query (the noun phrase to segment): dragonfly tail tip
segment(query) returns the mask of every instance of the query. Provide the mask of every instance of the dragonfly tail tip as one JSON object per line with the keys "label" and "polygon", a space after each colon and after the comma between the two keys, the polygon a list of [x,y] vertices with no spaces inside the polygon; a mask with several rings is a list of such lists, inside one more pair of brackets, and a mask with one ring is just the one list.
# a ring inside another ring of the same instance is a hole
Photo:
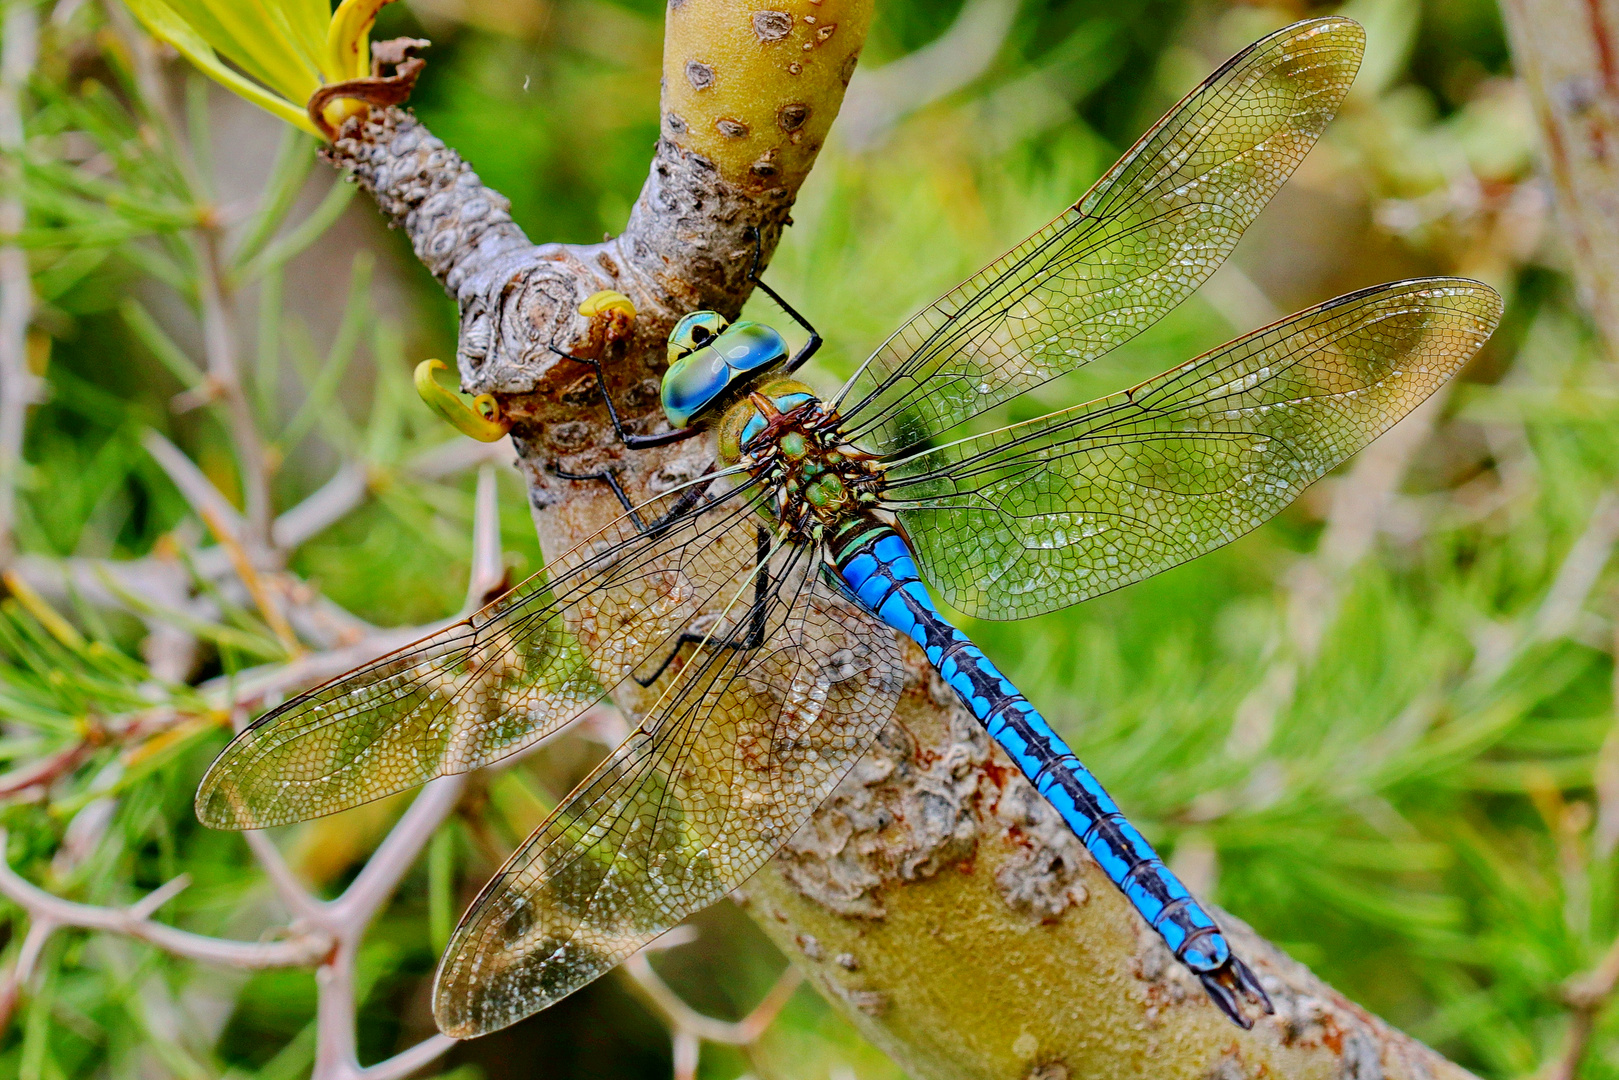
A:
{"label": "dragonfly tail tip", "polygon": [[1211,999],[1234,1023],[1245,1030],[1251,1030],[1254,1021],[1246,1015],[1241,998],[1245,998],[1262,1008],[1265,1013],[1274,1015],[1274,1006],[1253,971],[1237,957],[1232,956],[1215,971],[1199,972],[1199,977]]}

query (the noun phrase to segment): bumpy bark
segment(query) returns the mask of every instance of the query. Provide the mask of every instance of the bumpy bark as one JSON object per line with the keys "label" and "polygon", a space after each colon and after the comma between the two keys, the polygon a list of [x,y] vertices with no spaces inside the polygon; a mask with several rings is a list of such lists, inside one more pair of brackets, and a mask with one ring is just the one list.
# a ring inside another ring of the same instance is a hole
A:
{"label": "bumpy bark", "polygon": [[[1219,1015],[1030,786],[942,685],[919,651],[904,641],[910,677],[900,710],[874,748],[778,859],[746,887],[750,911],[865,1033],[918,1077],[1226,1079],[1260,1077],[1426,1080],[1467,1075],[1357,1008],[1233,921],[1234,944],[1260,974],[1279,1011],[1244,1034]],[[638,307],[633,335],[607,355],[610,389],[633,431],[660,430],[657,390],[667,332],[679,315],[702,306],[734,316],[748,295],[749,225],[761,227],[767,260],[838,106],[870,19],[870,0],[799,0],[767,9],[755,0],[671,0],[662,129],[648,179],[623,234],[596,246],[533,245],[510,220],[507,202],[409,114],[393,108],[349,124],[327,154],[370,192],[461,307],[458,366],[465,390],[494,393],[517,422],[513,432],[543,548],[554,557],[620,513],[605,484],[561,481],[554,473],[613,469],[633,499],[658,493],[703,471],[714,455],[708,437],[653,451],[626,452],[613,434],[589,369],[550,350],[578,351],[591,337],[578,303],[601,288],[623,291]]]}

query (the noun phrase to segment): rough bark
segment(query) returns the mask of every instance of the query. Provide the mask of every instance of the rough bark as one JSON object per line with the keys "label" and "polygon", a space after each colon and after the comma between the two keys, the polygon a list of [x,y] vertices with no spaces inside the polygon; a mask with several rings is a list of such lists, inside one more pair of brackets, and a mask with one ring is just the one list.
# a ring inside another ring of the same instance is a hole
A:
{"label": "rough bark", "polygon": [[[1278,1009],[1245,1034],[1222,1017],[978,725],[960,709],[917,649],[904,641],[910,680],[898,713],[877,744],[785,851],[747,886],[745,906],[865,1033],[917,1077],[1335,1078],[1432,1080],[1468,1074],[1349,1003],[1236,921],[1229,924],[1236,946],[1260,974]],[[767,259],[839,103],[870,17],[870,0],[799,0],[767,10],[756,0],[672,0],[666,49],[663,127],[648,179],[623,234],[596,246],[533,245],[510,220],[506,202],[406,112],[390,108],[349,124],[327,154],[370,192],[461,306],[459,369],[465,390],[495,393],[516,423],[513,432],[543,548],[553,558],[621,512],[605,484],[561,481],[554,473],[614,469],[633,499],[655,494],[703,471],[714,453],[707,437],[652,451],[625,451],[614,435],[588,369],[549,350],[580,350],[590,336],[577,304],[601,288],[625,292],[638,308],[632,337],[607,356],[611,391],[634,431],[660,430],[657,390],[667,332],[680,314],[704,306],[734,316],[748,295],[749,225],[761,226]],[[809,110],[801,120],[768,124],[794,103]]]}
{"label": "rough bark", "polygon": [[1572,251],[1572,271],[1584,303],[1607,342],[1610,355],[1619,360],[1619,3],[1614,0],[1501,0],[1517,69],[1530,90],[1559,216]]}

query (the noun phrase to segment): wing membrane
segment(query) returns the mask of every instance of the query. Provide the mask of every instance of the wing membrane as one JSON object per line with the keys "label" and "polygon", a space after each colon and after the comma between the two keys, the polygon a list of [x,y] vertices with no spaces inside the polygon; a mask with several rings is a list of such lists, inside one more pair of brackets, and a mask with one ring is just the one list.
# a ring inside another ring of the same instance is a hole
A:
{"label": "wing membrane", "polygon": [[535,576],[462,622],[344,675],[271,711],[239,734],[211,766],[195,797],[198,817],[216,828],[263,828],[325,815],[413,787],[441,775],[470,771],[527,747],[586,711],[631,672],[672,652],[678,637],[740,570],[755,564],[757,489],[745,486],[727,490],[692,488],[660,497],[641,510],[646,521],[679,510],[677,517],[655,533],[638,533],[628,518],[618,520]]}
{"label": "wing membrane", "polygon": [[1072,209],[907,322],[868,361],[840,395],[852,438],[879,452],[901,453],[995,405],[1093,360],[1152,324],[1184,299],[1218,267],[1256,216],[1313,145],[1350,87],[1364,47],[1364,32],[1352,20],[1325,18],[1301,22],[1270,35],[1231,59],[1153,127]]}
{"label": "wing membrane", "polygon": [[1128,584],[1221,546],[1268,520],[1309,484],[1403,417],[1476,353],[1500,319],[1501,299],[1485,285],[1459,279],[1422,279],[1351,293],[1246,336],[1126,392],[1044,418],[918,454],[893,466],[884,496],[912,536],[923,575],[953,607],[978,617],[1007,620],[1048,612]]}
{"label": "wing membrane", "polygon": [[[788,546],[775,561],[761,644],[749,650],[723,647],[718,632],[695,653],[634,733],[526,842],[481,893],[451,939],[435,984],[435,1013],[440,1029],[456,1037],[472,1037],[508,1025],[552,1003],[603,973],[686,915],[719,899],[751,874],[793,834],[862,753],[897,702],[904,678],[893,632],[873,622],[824,583],[812,552]],[[746,574],[737,577],[737,596],[752,597]]]}

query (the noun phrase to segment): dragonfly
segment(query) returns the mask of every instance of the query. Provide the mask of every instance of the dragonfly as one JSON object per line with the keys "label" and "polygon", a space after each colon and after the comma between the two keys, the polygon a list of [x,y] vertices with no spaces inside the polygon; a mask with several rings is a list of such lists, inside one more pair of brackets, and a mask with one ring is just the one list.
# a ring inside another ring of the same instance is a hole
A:
{"label": "dragonfly", "polygon": [[907,682],[900,640],[910,638],[1222,1012],[1244,1028],[1270,1000],[1223,932],[1030,701],[943,612],[1010,621],[1046,613],[1119,588],[1206,553],[1252,530],[1429,396],[1481,349],[1501,316],[1501,299],[1486,285],[1459,278],[1422,278],[1367,288],[1299,312],[1115,395],[981,433],[972,419],[1105,355],[1173,309],[1216,269],[1325,129],[1352,82],[1365,46],[1363,29],[1345,18],[1316,18],[1278,31],[1231,58],[1157,123],[1079,200],[1048,225],[906,322],[831,395],[793,378],[822,339],[752,268],[754,281],[811,335],[795,354],[775,328],[706,311],[687,314],[672,331],[661,399],[670,430],[639,437],[614,424],[632,447],[705,434],[715,450],[709,471],[641,503],[466,620],[290,700],[243,729],[208,770],[195,799],[200,820],[221,829],[259,829],[332,813],[444,776],[483,767],[534,745],[609,696],[624,704],[634,730],[512,855],[462,917],[435,976],[435,1018],[447,1034],[467,1038],[501,1028],[552,1004],[748,879],[807,821],[892,715]]}

